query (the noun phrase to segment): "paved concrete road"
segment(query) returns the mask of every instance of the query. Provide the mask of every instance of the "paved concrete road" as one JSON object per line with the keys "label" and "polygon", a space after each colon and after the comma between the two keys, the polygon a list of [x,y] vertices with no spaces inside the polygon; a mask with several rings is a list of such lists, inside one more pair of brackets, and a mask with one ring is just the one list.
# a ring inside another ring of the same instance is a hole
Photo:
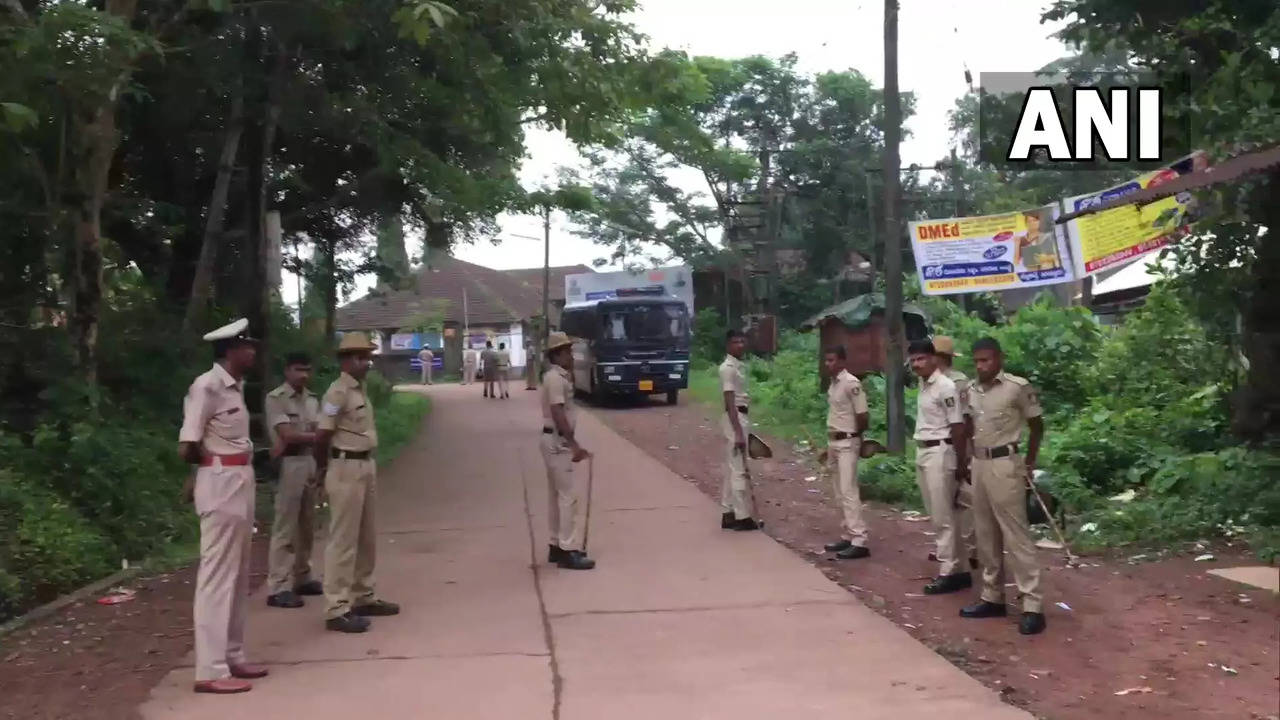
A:
{"label": "paved concrete road", "polygon": [[378,586],[384,597],[403,604],[402,616],[376,620],[371,633],[349,636],[323,631],[318,598],[300,610],[271,609],[256,595],[249,627],[252,658],[271,665],[272,674],[248,694],[223,697],[194,695],[190,666],[171,672],[141,711],[146,719],[307,718],[389,718],[623,720],[628,718],[745,719],[858,717],[862,720],[962,717],[996,720],[1029,718],[872,611],[764,534],[720,531],[718,507],[695,488],[583,412],[579,431],[584,443],[597,454],[590,549],[601,565],[593,572],[562,571],[546,565],[546,479],[537,448],[541,423],[535,393],[517,389],[508,401],[484,400],[479,386],[435,386],[433,411],[420,438],[391,467],[381,469]]}

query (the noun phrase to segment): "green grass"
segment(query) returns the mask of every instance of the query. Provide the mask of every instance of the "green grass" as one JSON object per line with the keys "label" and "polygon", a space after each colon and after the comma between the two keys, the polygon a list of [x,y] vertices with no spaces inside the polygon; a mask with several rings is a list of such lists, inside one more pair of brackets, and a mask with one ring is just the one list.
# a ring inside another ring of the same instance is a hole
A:
{"label": "green grass", "polygon": [[377,450],[377,462],[385,467],[417,433],[430,409],[430,401],[428,397],[414,392],[397,392],[390,395],[389,401],[385,403],[383,408],[377,410],[376,420],[379,443]]}

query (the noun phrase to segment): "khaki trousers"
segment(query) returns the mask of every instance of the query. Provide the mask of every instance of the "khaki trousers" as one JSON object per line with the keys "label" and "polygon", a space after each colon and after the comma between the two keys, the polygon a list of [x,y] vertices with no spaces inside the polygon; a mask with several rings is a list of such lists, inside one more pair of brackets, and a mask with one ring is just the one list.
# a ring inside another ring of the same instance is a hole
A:
{"label": "khaki trousers", "polygon": [[462,384],[473,384],[476,376],[477,366],[473,364],[464,364],[463,369],[463,377]]}
{"label": "khaki trousers", "polygon": [[1026,612],[1042,612],[1043,597],[1040,588],[1040,572],[1026,514],[1026,470],[1022,459],[1018,455],[988,460],[976,458],[972,460],[974,515],[978,555],[982,568],[982,600],[995,603],[1004,603],[1004,569],[1005,551]]}
{"label": "khaki trousers", "polygon": [[960,513],[956,507],[957,483],[955,478],[956,456],[953,447],[944,443],[933,447],[919,448],[916,456],[917,480],[926,511],[931,518],[936,534],[935,554],[939,563],[939,577],[967,571],[967,567],[961,567],[962,549],[961,532],[959,526]]}
{"label": "khaki trousers", "polygon": [[541,448],[548,479],[548,523],[550,544],[569,551],[581,551],[585,540],[586,514],[585,490],[575,472],[571,452],[557,435],[543,433]]}
{"label": "khaki trousers", "polygon": [[432,377],[433,369],[430,362],[424,362],[422,365],[420,384],[432,384]]}
{"label": "khaki trousers", "polygon": [[861,438],[849,438],[842,440],[830,440],[828,448],[829,462],[832,466],[833,485],[836,501],[842,512],[843,518],[843,538],[849,540],[856,546],[865,547],[868,533],[864,518],[857,475],[857,467],[861,442]]}
{"label": "khaki trousers", "polygon": [[[755,509],[752,504],[745,450],[739,451],[735,446],[735,436],[732,424],[726,414],[721,420],[722,429],[726,444],[726,469],[722,487],[721,503],[724,513],[733,512],[736,519],[754,518]],[[750,423],[746,414],[738,413],[738,419],[745,437],[750,431]]]}
{"label": "khaki trousers", "polygon": [[316,514],[316,466],[314,458],[307,456],[287,456],[280,459],[280,475],[276,491],[269,559],[268,592],[274,594],[292,590],[295,586],[311,580],[310,559],[314,541]]}
{"label": "khaki trousers", "polygon": [[324,589],[326,601],[326,619],[340,617],[356,606],[372,603],[375,598],[373,574],[376,563],[376,464],[373,460],[335,459],[330,460],[325,480],[325,487],[330,509],[330,526],[325,558]]}
{"label": "khaki trousers", "polygon": [[244,640],[249,591],[250,554],[253,526],[255,481],[252,466],[223,467],[216,465],[197,469],[194,493],[195,504],[200,520],[200,558],[194,598],[195,672],[197,682],[221,679],[230,676],[229,664],[245,664]]}
{"label": "khaki trousers", "polygon": [[509,368],[499,368],[497,371],[499,390],[503,396],[509,395]]}

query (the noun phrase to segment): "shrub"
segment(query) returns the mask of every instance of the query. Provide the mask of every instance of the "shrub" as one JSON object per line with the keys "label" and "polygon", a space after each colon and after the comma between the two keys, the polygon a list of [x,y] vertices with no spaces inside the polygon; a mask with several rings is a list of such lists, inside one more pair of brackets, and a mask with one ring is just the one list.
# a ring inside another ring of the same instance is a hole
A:
{"label": "shrub", "polygon": [[5,619],[32,605],[51,600],[64,590],[108,572],[118,560],[113,544],[57,495],[39,485],[5,470],[0,470],[0,619]]}

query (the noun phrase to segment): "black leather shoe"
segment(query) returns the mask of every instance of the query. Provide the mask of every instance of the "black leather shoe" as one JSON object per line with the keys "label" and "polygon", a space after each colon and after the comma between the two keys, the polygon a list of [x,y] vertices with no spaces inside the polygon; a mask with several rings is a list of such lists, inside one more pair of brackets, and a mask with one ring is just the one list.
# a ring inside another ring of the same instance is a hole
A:
{"label": "black leather shoe", "polygon": [[932,552],[930,552],[927,557],[928,562],[937,562],[937,558],[936,553]]}
{"label": "black leather shoe", "polygon": [[849,545],[851,546],[836,553],[836,558],[845,560],[854,559],[860,559],[869,557],[870,553],[869,549],[863,546]]}
{"label": "black leather shoe", "polygon": [[1003,617],[1007,616],[1007,607],[1002,603],[995,603],[984,601],[960,609],[960,616],[966,618],[980,619],[984,618]]}
{"label": "black leather shoe", "polygon": [[733,512],[726,512],[722,514],[721,529],[733,529],[736,523],[736,519]]}
{"label": "black leather shoe", "polygon": [[295,585],[294,591],[297,595],[304,596],[318,596],[323,595],[323,586],[321,582],[317,580],[309,580],[305,582]]}
{"label": "black leather shoe", "polygon": [[292,591],[284,591],[279,593],[267,596],[267,605],[272,607],[293,609],[303,607],[305,602]]}
{"label": "black leather shoe", "polygon": [[557,563],[565,556],[566,552],[557,545],[549,545],[548,556],[547,562],[552,564]]}
{"label": "black leather shoe", "polygon": [[737,520],[732,529],[736,531],[752,531],[760,529],[763,524],[751,518],[744,518],[746,519]]}
{"label": "black leather shoe", "polygon": [[367,617],[394,616],[400,614],[400,607],[396,604],[379,599],[364,605],[355,606],[351,611],[358,616]]}
{"label": "black leather shoe", "polygon": [[558,562],[557,566],[562,569],[583,570],[590,570],[594,568],[596,564],[594,560],[590,558],[583,552],[574,550],[575,551],[562,551],[565,553]]}
{"label": "black leather shoe", "polygon": [[1043,613],[1033,612],[1024,612],[1021,617],[1019,628],[1019,632],[1023,635],[1031,635],[1038,634],[1044,631],[1047,625],[1045,617]]}
{"label": "black leather shoe", "polygon": [[367,631],[371,624],[368,619],[356,615],[352,612],[348,612],[342,616],[335,618],[330,618],[325,621],[325,626],[327,630],[346,633],[362,633]]}
{"label": "black leather shoe", "polygon": [[968,562],[971,569],[976,570],[979,568],[979,560],[975,557],[971,557]]}
{"label": "black leather shoe", "polygon": [[826,544],[824,547],[827,552],[840,552],[852,547],[852,541],[845,539],[843,539],[838,541]]}
{"label": "black leather shoe", "polygon": [[962,590],[972,587],[972,578],[970,573],[964,572],[935,578],[923,588],[923,593],[929,595],[945,594]]}

